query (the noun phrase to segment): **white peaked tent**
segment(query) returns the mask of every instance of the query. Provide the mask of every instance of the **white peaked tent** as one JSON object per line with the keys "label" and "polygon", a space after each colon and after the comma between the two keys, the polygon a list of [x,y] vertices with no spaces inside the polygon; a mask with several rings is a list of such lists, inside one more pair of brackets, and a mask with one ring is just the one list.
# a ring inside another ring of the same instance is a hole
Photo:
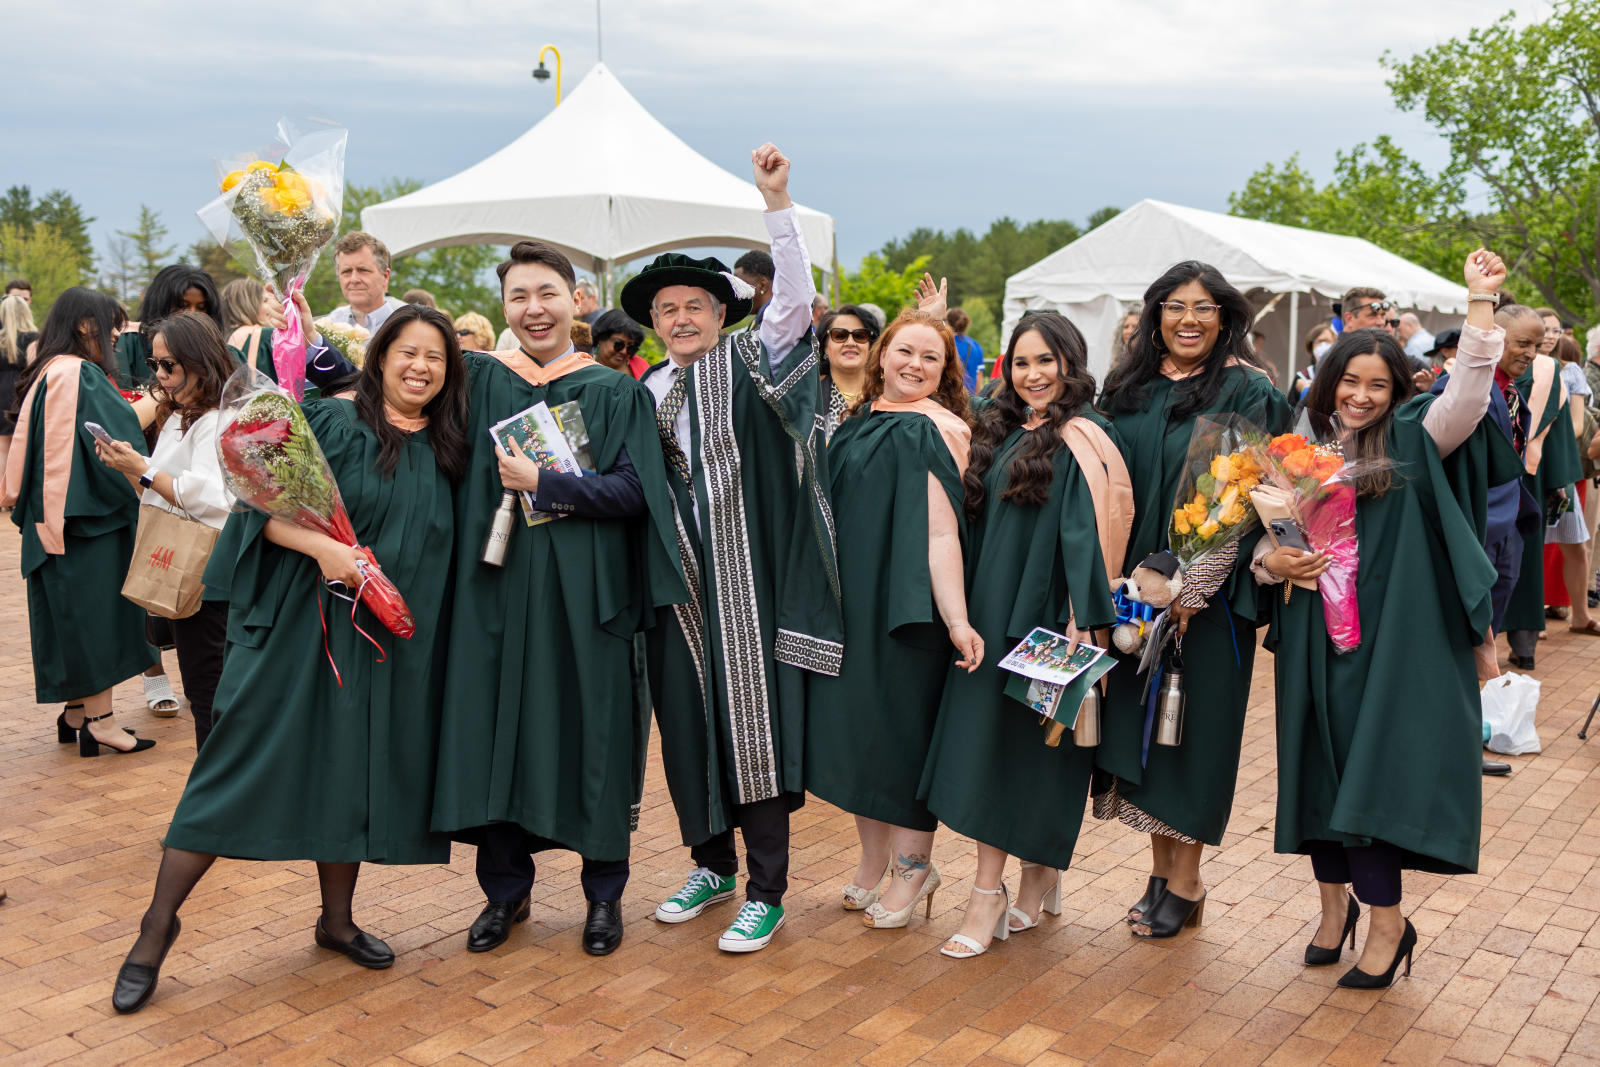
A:
{"label": "white peaked tent", "polygon": [[[470,168],[414,192],[363,210],[362,227],[385,242],[395,256],[455,244],[508,244],[531,237],[560,247],[580,267],[604,275],[611,265],[674,248],[706,246],[764,249],[771,245],[762,218],[764,203],[756,187],[706,160],[647,112],[603,64],[597,64],[564,101],[518,139]],[[814,263],[829,264],[833,253],[833,219],[824,213],[800,207],[801,231]]]}
{"label": "white peaked tent", "polygon": [[1452,282],[1364,240],[1247,219],[1145,199],[1060,250],[1007,279],[1004,307],[1005,335],[1027,310],[1056,309],[1074,320],[1089,342],[1091,370],[1103,380],[1123,311],[1137,309],[1149,284],[1176,262],[1192,259],[1213,264],[1259,308],[1287,293],[1256,327],[1267,334],[1266,355],[1286,375],[1305,362],[1301,331],[1331,315],[1331,303],[1354,285],[1377,287],[1401,308],[1417,310],[1431,330],[1450,316],[1465,313],[1466,291],[1461,281]]}

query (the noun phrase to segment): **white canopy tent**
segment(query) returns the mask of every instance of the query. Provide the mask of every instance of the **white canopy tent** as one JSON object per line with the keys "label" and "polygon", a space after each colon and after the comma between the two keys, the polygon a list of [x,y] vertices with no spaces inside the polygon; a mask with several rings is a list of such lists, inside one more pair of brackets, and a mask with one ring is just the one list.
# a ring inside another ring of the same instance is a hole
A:
{"label": "white canopy tent", "polygon": [[[518,139],[470,168],[414,192],[363,210],[362,227],[385,242],[394,255],[463,244],[508,244],[534,238],[561,248],[578,267],[595,272],[604,281],[612,265],[674,248],[705,246],[765,249],[771,244],[763,222],[764,202],[756,187],[706,160],[648,113],[603,64],[597,64],[564,101]],[[814,262],[827,266],[833,257],[834,221],[820,211],[799,207],[801,231]]]}
{"label": "white canopy tent", "polygon": [[1331,315],[1331,303],[1356,285],[1376,287],[1401,308],[1416,310],[1429,330],[1466,311],[1466,289],[1461,281],[1452,282],[1364,240],[1247,219],[1145,199],[1060,250],[1008,278],[1003,311],[1005,336],[1026,310],[1053,309],[1067,315],[1082,330],[1089,345],[1091,371],[1103,380],[1124,311],[1139,309],[1145,289],[1172,264],[1189,258],[1213,264],[1259,308],[1276,303],[1256,327],[1267,335],[1265,356],[1287,377],[1305,360],[1301,330]]}

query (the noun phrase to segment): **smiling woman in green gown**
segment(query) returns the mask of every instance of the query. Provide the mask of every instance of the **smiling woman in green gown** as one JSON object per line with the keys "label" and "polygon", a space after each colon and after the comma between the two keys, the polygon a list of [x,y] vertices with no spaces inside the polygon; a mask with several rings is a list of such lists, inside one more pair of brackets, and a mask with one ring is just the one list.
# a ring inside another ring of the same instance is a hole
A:
{"label": "smiling woman in green gown", "polygon": [[[1328,638],[1322,590],[1289,587],[1287,598],[1273,596],[1275,619],[1267,641],[1275,656],[1278,741],[1277,852],[1309,854],[1321,895],[1321,927],[1304,953],[1307,966],[1336,964],[1345,938],[1354,939],[1360,901],[1370,908],[1369,932],[1359,962],[1338,983],[1353,988],[1386,988],[1402,958],[1409,964],[1417,933],[1399,911],[1402,869],[1461,874],[1477,869],[1482,805],[1480,703],[1473,652],[1489,628],[1495,571],[1484,551],[1486,487],[1514,479],[1521,466],[1508,440],[1486,413],[1507,331],[1495,326],[1492,308],[1506,271],[1498,257],[1481,249],[1468,258],[1464,273],[1472,299],[1453,370],[1440,396],[1416,396],[1405,355],[1393,337],[1376,328],[1347,332],[1322,359],[1307,395],[1307,410],[1320,437],[1336,415],[1345,433],[1344,456],[1392,464],[1354,478],[1359,566],[1354,589],[1361,629],[1358,647],[1340,653]],[[1327,557],[1261,544],[1255,553],[1258,582],[1315,579],[1327,568]]]}
{"label": "smiling woman in green gown", "polygon": [[[1090,404],[1094,391],[1082,335],[1064,316],[1031,312],[1016,326],[999,370],[1007,385],[981,413],[963,486],[970,539],[966,553],[969,615],[993,664],[1038,626],[1078,640],[1113,622],[1110,577],[1119,573],[1131,514],[1132,493],[1125,466]],[[1069,744],[1048,747],[1036,713],[1004,693],[1009,673],[991,665],[972,673],[956,667],[946,680],[919,792],[941,823],[978,842],[977,871],[963,926],[940,951],[964,959],[987,951],[992,939],[1037,926],[1045,909],[1059,915],[1059,871],[1069,866],[1081,823],[1092,767],[1092,749]],[[1015,907],[1011,908],[1001,879],[1009,854],[1024,861]]]}
{"label": "smiling woman in green gown", "polygon": [[864,925],[880,929],[904,927],[918,901],[931,898],[941,879],[930,861],[936,820],[916,794],[953,646],[969,672],[983,659],[983,643],[969,623],[963,586],[960,479],[969,452],[968,400],[953,335],[940,316],[908,310],[893,321],[866,358],[861,406],[844,421],[829,443],[832,494],[842,583],[847,651],[838,677],[815,675],[807,679],[806,790],[854,814],[862,848],[859,870],[842,895],[845,909],[865,911]]}
{"label": "smiling woman in green gown", "polygon": [[180,931],[177,910],[216,857],[316,861],[323,896],[315,942],[369,968],[388,967],[394,955],[385,943],[356,927],[350,909],[360,863],[448,863],[449,840],[429,832],[447,624],[448,560],[453,547],[452,484],[466,471],[466,376],[450,321],[437,310],[409,305],[396,311],[378,332],[353,399],[323,399],[305,405],[306,418],[325,454],[360,544],[367,547],[407,602],[417,626],[409,641],[391,636],[363,605],[355,619],[383,645],[382,660],[339,610],[344,603],[319,588],[319,578],[358,587],[357,550],[325,536],[254,512],[248,515],[230,585],[230,647],[215,699],[215,727],[197,759],[169,830],[154,897],[116,982],[112,1005],[120,1012],[138,1011],[153,992],[161,963]]}
{"label": "smiling woman in green gown", "polygon": [[[1144,895],[1128,912],[1135,937],[1169,937],[1200,919],[1205,893],[1198,871],[1204,844],[1220,844],[1232,806],[1253,664],[1258,607],[1247,560],[1256,540],[1247,534],[1239,549],[1242,563],[1225,576],[1221,587],[1207,589],[1190,580],[1172,611],[1183,635],[1186,706],[1181,745],[1144,744],[1144,676],[1137,673],[1137,659],[1122,656],[1109,677],[1101,744],[1096,754],[1095,816],[1120,820],[1152,837],[1152,872]],[[1287,430],[1292,411],[1252,351],[1249,336],[1252,312],[1243,294],[1210,265],[1189,261],[1175,264],[1147,289],[1140,321],[1126,357],[1107,380],[1102,405],[1112,421],[1111,434],[1128,462],[1137,507],[1127,559],[1130,566],[1169,546],[1169,520],[1196,421],[1202,415],[1238,414],[1269,435]]]}

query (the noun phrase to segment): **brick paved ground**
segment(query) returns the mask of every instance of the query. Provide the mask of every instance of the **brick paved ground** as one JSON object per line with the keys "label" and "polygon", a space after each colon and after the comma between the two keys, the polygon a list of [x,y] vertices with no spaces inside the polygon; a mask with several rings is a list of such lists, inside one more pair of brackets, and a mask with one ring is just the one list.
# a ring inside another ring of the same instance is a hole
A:
{"label": "brick paved ground", "polygon": [[1234,814],[1224,847],[1206,852],[1207,925],[1167,943],[1135,943],[1119,919],[1144,882],[1144,841],[1116,825],[1086,824],[1076,867],[1064,876],[1063,914],[971,961],[945,960],[935,949],[959,925],[975,862],[970,842],[943,833],[935,857],[947,880],[930,921],[917,917],[905,931],[872,932],[838,907],[838,889],[855,867],[852,820],[818,801],[796,814],[789,922],[770,949],[744,958],[719,954],[713,942],[732,907],[680,926],[657,925],[648,915],[686,870],[658,760],[652,760],[645,822],[635,841],[625,944],[611,957],[591,960],[578,945],[583,909],[574,856],[554,855],[542,868],[529,921],[496,953],[468,955],[463,937],[481,902],[465,848],[449,867],[366,868],[357,896],[357,918],[400,953],[391,971],[367,972],[311,944],[318,897],[312,865],[220,861],[182,912],[185,926],[150,1007],[119,1018],[108,1005],[112,976],[131,942],[159,860],[158,842],[193,759],[191,721],[143,714],[136,682],[117,689],[118,713],[160,745],[151,754],[83,760],[53,739],[53,708],[35,706],[15,532],[8,521],[0,532],[0,614],[11,636],[0,653],[0,883],[11,896],[0,908],[0,1063],[133,1062],[544,1063],[586,1058],[643,1063],[1133,1063],[1472,1062],[1600,1064],[1600,738],[1581,744],[1575,733],[1600,682],[1599,645],[1561,632],[1540,646],[1542,756],[1515,758],[1512,777],[1485,780],[1482,873],[1469,877],[1406,876],[1405,907],[1422,935],[1413,976],[1381,995],[1335,989],[1340,967],[1306,970],[1299,961],[1318,907],[1307,861],[1273,855],[1271,833],[1275,783],[1268,656],[1260,660]]}

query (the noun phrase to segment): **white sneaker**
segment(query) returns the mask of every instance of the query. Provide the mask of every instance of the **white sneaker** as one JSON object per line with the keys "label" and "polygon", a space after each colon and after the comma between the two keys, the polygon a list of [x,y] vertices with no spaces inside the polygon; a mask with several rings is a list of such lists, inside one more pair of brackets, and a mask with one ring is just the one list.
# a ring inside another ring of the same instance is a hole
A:
{"label": "white sneaker", "polygon": [[718,948],[724,951],[738,953],[757,951],[767,946],[776,932],[784,923],[785,915],[781,905],[772,905],[755,901],[746,901],[732,925],[719,937]]}
{"label": "white sneaker", "polygon": [[706,907],[732,898],[736,888],[736,875],[723,878],[706,868],[696,867],[690,874],[685,884],[679,891],[657,906],[655,913],[656,920],[667,923],[680,923],[697,917]]}

